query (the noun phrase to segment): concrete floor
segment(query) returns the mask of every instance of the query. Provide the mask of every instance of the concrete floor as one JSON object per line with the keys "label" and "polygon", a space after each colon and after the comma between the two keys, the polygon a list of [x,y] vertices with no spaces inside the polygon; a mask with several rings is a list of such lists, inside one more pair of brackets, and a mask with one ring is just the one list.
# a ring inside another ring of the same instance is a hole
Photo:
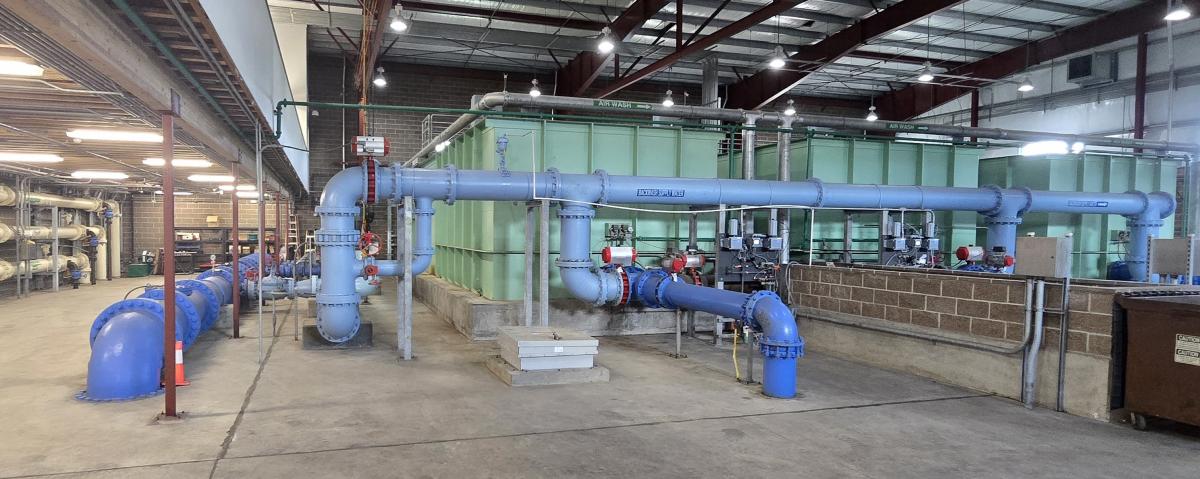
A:
{"label": "concrete floor", "polygon": [[376,348],[356,351],[308,351],[291,339],[292,324],[281,321],[282,336],[264,340],[266,362],[259,368],[255,315],[243,318],[244,339],[231,340],[227,319],[203,337],[185,358],[191,387],[181,389],[179,405],[188,415],[181,424],[155,424],[163,398],[95,405],[72,398],[85,384],[90,322],[99,311],[143,280],[126,279],[0,304],[0,477],[534,477],[763,477],[773,473],[785,477],[1197,477],[1200,470],[1200,439],[1168,432],[1145,432],[1044,410],[1028,411],[1010,401],[820,355],[803,358],[799,375],[802,399],[772,400],[732,380],[729,353],[697,340],[685,340],[686,360],[667,357],[674,344],[672,335],[602,338],[598,361],[612,370],[609,384],[509,389],[483,367],[483,359],[498,352],[492,342],[471,343],[419,305],[415,329],[416,361],[396,361],[392,297],[376,298],[363,312],[376,322]]}

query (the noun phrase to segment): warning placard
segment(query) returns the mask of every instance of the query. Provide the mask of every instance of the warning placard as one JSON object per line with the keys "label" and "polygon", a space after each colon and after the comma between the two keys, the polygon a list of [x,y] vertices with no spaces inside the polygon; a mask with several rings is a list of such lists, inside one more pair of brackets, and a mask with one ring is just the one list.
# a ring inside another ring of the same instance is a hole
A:
{"label": "warning placard", "polygon": [[1176,339],[1174,355],[1175,362],[1189,365],[1200,366],[1200,336],[1176,334]]}

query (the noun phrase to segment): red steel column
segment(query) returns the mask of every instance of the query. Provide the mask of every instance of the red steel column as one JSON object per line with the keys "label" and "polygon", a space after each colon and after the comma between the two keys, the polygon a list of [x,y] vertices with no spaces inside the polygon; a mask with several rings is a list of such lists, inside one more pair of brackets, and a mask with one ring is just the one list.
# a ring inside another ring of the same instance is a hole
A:
{"label": "red steel column", "polygon": [[173,155],[173,114],[165,111],[162,115],[162,155],[164,162],[162,182],[163,196],[163,229],[164,241],[163,250],[164,297],[163,379],[165,391],[165,402],[164,417],[177,418],[176,397],[175,356],[176,352],[175,337],[176,312],[175,275],[174,190]]}
{"label": "red steel column", "polygon": [[239,199],[237,195],[237,183],[238,173],[236,165],[231,165],[231,175],[234,179],[233,188],[230,194],[231,198],[232,210],[231,216],[232,224],[230,236],[231,246],[231,259],[232,275],[234,279],[232,287],[232,310],[233,338],[240,338],[240,285],[239,258],[240,254],[239,233]]}

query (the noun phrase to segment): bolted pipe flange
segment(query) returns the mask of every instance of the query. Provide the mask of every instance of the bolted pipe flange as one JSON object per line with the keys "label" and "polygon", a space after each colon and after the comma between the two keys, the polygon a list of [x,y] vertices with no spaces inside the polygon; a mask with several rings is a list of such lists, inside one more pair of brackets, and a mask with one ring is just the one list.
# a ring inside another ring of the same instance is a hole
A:
{"label": "bolted pipe flange", "polygon": [[564,202],[564,205],[559,209],[558,216],[561,219],[584,219],[591,220],[595,215],[595,210],[589,206],[581,205],[568,202]]}
{"label": "bolted pipe flange", "polygon": [[979,211],[979,214],[990,217],[999,214],[1003,208],[1004,198],[1003,191],[999,186],[992,184],[979,186],[979,189],[991,191],[995,198],[995,206],[991,209],[984,211]]}
{"label": "bolted pipe flange", "polygon": [[456,200],[457,193],[458,173],[458,169],[452,164],[445,167],[447,172],[448,180],[447,185],[446,198],[444,202],[448,205],[453,205]]}
{"label": "bolted pipe flange", "polygon": [[550,177],[550,197],[555,198],[559,197],[561,193],[562,183],[560,172],[557,168],[551,167],[546,170],[546,174]]}
{"label": "bolted pipe flange", "polygon": [[378,165],[378,161],[373,158],[367,158],[362,161],[362,167],[364,172],[363,177],[364,184],[362,190],[365,193],[363,198],[365,203],[374,203],[378,201],[377,192],[377,179],[376,172]]}
{"label": "bolted pipe flange", "polygon": [[764,337],[760,342],[760,350],[765,358],[774,359],[792,359],[804,356],[804,341],[801,336],[795,341],[780,340]]}
{"label": "bolted pipe flange", "polygon": [[617,305],[623,305],[628,304],[631,294],[629,275],[625,268],[617,266],[616,271],[620,279],[621,293]]}
{"label": "bolted pipe flange", "polygon": [[1017,217],[1022,217],[1032,207],[1033,201],[1033,192],[1030,188],[1026,187],[1020,187],[1016,188],[1024,194],[1025,198],[1025,204],[1017,213]]}
{"label": "bolted pipe flange", "polygon": [[356,247],[360,236],[360,232],[356,230],[334,230],[320,229],[315,232],[315,244],[319,246],[343,246]]}
{"label": "bolted pipe flange", "polygon": [[206,300],[207,307],[205,312],[205,316],[202,321],[201,330],[206,330],[214,324],[218,319],[221,306],[221,302],[215,291],[213,291],[207,283],[197,280],[186,279],[177,281],[177,287],[182,290],[194,291],[204,296]]}
{"label": "bolted pipe flange", "polygon": [[[201,317],[189,300],[186,295],[187,291],[182,290],[177,284],[175,298],[176,306],[184,315],[184,319],[188,325],[188,330],[186,335],[181,338],[185,348],[191,347],[201,331]],[[165,299],[165,291],[162,289],[150,289],[139,297],[162,301]],[[176,328],[177,338],[182,333]],[[165,321],[165,314],[159,318]]]}
{"label": "bolted pipe flange", "polygon": [[755,308],[758,302],[765,298],[771,297],[779,301],[779,296],[772,292],[764,290],[760,290],[748,296],[742,305],[742,315],[741,319],[751,324],[758,324],[753,314]]}
{"label": "bolted pipe flange", "polygon": [[590,269],[594,264],[591,259],[583,259],[577,260],[563,259],[561,256],[555,260],[555,266],[562,268]]}
{"label": "bolted pipe flange", "polygon": [[823,181],[816,177],[812,177],[804,181],[813,184],[817,192],[817,197],[815,202],[814,207],[822,207],[825,199],[824,195],[825,191]]}
{"label": "bolted pipe flange", "polygon": [[610,186],[610,179],[608,173],[602,169],[596,169],[593,174],[600,177],[601,181],[601,194],[598,203],[604,204],[608,202],[608,197],[607,197]]}
{"label": "bolted pipe flange", "polygon": [[[332,310],[345,309],[353,318],[353,326],[349,332],[343,336],[332,336],[326,329],[327,314],[318,313],[317,324],[317,329],[319,333],[323,338],[332,343],[342,343],[354,337],[357,333],[361,324],[359,319],[358,312],[359,298],[357,294],[332,295],[330,294],[318,294],[316,300],[319,309],[326,310]],[[341,316],[336,313],[335,316]]]}
{"label": "bolted pipe flange", "polygon": [[[89,344],[93,344],[97,336],[105,324],[116,316],[126,312],[142,312],[159,319],[163,318],[164,310],[160,302],[144,298],[133,298],[116,302],[108,307],[100,313],[94,321],[90,330],[89,340]],[[182,340],[181,331],[176,330],[176,340]]]}
{"label": "bolted pipe flange", "polygon": [[677,276],[669,274],[662,270],[658,270],[667,277],[660,281],[655,291],[655,299],[659,306],[665,308],[676,309],[677,306],[669,302],[666,298],[666,289],[671,283],[680,281]]}
{"label": "bolted pipe flange", "polygon": [[[664,305],[663,292],[665,289],[665,285],[671,282],[670,274],[660,269],[652,269],[644,272],[638,276],[636,290],[642,303],[649,307],[657,308],[664,307],[670,307]],[[646,291],[646,286],[649,281],[656,277],[661,278],[653,292]]]}
{"label": "bolted pipe flange", "polygon": [[348,207],[328,206],[318,206],[314,209],[314,213],[319,216],[357,216],[360,212],[360,208],[352,206]]}

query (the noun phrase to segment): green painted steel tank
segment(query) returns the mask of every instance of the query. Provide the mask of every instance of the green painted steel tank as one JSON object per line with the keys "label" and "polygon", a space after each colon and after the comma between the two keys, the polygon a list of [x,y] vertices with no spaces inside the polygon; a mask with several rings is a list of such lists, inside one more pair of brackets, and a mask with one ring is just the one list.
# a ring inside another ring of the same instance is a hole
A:
{"label": "green painted steel tank", "polygon": [[[497,140],[507,137],[506,167],[514,171],[542,171],[553,167],[564,173],[591,173],[600,168],[613,175],[717,178],[718,143],[724,136],[719,131],[593,123],[499,119],[483,119],[457,137],[445,150],[437,154],[431,168],[452,165],[462,169],[499,170],[501,157],[496,150]],[[435,257],[433,271],[442,278],[493,300],[520,300],[523,296],[526,205],[500,202],[461,201],[450,207],[439,205],[434,220]],[[688,215],[642,212],[598,207],[592,226],[593,253],[598,256],[604,245],[607,224],[628,224],[634,228],[633,244],[644,259],[686,242]],[[559,231],[556,207],[551,213],[551,297],[570,297],[559,281],[557,268],[553,267]],[[701,249],[712,249],[716,215],[701,215],[698,232]],[[669,207],[649,204],[646,208],[661,210]]]}

